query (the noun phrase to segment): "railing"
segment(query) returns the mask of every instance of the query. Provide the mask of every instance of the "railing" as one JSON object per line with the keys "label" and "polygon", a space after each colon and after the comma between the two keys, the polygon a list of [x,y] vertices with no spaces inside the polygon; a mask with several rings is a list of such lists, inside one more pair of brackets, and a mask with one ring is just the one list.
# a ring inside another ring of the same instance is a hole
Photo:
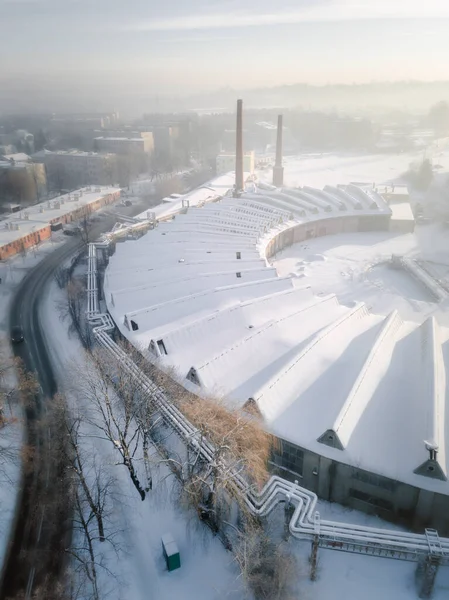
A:
{"label": "railing", "polygon": [[400,262],[401,266],[412,274],[419,282],[423,284],[435,299],[438,302],[445,301],[448,297],[448,293],[438,280],[428,273],[416,260],[406,257],[401,257]]}
{"label": "railing", "polygon": [[[295,538],[313,540],[321,547],[417,562],[422,557],[437,557],[439,564],[449,565],[449,538],[439,538],[436,530],[426,530],[425,535],[364,526],[355,524],[321,520],[317,507],[318,497],[311,491],[285,480],[278,476],[272,476],[260,492],[255,492],[238,472],[234,471],[232,475],[234,491],[241,496],[251,512],[255,515],[263,517],[269,514],[281,503],[296,507],[289,523],[289,531]],[[90,243],[87,278],[88,318],[93,327],[95,340],[112,355],[152,398],[166,423],[181,437],[186,444],[200,454],[205,461],[214,462],[214,446],[197,433],[197,429],[190,423],[179,409],[171,403],[164,391],[153,383],[150,378],[141,371],[130,357],[111,338],[109,334],[116,327],[109,315],[99,313],[97,291],[96,264],[96,248]]]}

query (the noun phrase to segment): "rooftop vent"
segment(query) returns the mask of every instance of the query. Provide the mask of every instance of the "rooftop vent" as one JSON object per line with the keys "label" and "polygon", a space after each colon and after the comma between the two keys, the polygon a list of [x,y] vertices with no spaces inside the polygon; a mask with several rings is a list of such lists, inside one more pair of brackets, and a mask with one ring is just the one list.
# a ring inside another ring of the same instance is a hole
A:
{"label": "rooftop vent", "polygon": [[414,473],[425,476],[445,481],[448,480],[438,461],[438,445],[432,442],[424,441],[425,447],[429,454],[429,458],[416,469],[415,468]]}

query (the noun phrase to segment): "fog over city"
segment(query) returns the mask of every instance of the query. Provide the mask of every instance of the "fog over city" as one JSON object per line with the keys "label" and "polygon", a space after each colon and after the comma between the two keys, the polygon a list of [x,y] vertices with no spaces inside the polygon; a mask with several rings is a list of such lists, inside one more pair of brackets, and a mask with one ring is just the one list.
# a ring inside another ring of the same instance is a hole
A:
{"label": "fog over city", "polygon": [[[433,81],[448,80],[444,57],[449,50],[447,33],[449,6],[445,0],[411,1],[365,0],[259,0],[171,0],[164,2],[137,0],[127,3],[117,0],[0,0],[2,38],[7,54],[0,63],[0,110],[21,109],[86,109],[93,101],[105,111],[108,101],[121,106],[123,111],[135,116],[149,105],[162,111],[166,100],[170,109],[205,107],[214,100],[230,108],[226,89],[240,90],[275,87],[303,83],[314,85],[409,81]],[[303,98],[301,90],[293,94],[282,89],[275,93],[276,102],[303,106],[321,95],[331,107],[334,95],[332,89]],[[404,86],[391,95],[396,105],[421,105],[420,97],[414,99]],[[350,103],[352,89],[335,95],[336,104]],[[433,86],[423,92],[427,101],[438,98]],[[355,99],[357,105],[369,104],[368,91]],[[203,97],[203,92],[224,91]]]}

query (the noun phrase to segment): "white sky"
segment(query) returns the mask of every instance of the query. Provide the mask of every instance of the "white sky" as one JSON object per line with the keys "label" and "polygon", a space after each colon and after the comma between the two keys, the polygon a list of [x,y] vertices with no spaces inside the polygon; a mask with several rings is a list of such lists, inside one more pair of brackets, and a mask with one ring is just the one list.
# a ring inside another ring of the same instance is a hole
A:
{"label": "white sky", "polygon": [[8,48],[7,59],[0,66],[0,77],[50,78],[63,84],[69,77],[81,83],[140,82],[142,86],[163,93],[212,89],[223,86],[250,87],[306,82],[311,83],[344,83],[407,79],[438,80],[447,78],[446,58],[449,50],[449,0],[164,0],[7,0],[0,0],[3,48]]}

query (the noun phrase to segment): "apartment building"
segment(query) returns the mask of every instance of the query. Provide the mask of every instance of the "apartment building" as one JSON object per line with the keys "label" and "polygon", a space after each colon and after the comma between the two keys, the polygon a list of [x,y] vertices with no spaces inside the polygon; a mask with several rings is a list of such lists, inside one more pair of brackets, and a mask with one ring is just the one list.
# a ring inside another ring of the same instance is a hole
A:
{"label": "apartment building", "polygon": [[101,136],[94,139],[95,148],[97,151],[113,153],[123,155],[152,153],[154,149],[154,144],[152,132],[145,132],[150,135],[135,137],[124,137],[126,136],[113,137]]}
{"label": "apartment building", "polygon": [[108,185],[114,183],[116,168],[116,155],[108,153],[104,154],[74,150],[66,151],[58,151],[52,152],[47,150],[43,150],[33,155],[33,160],[44,164],[47,172],[47,177],[50,187],[59,191],[63,189],[72,189],[80,186],[92,184],[101,185]]}
{"label": "apartment building", "polygon": [[22,153],[0,157],[0,203],[13,202],[23,205],[28,205],[36,202],[46,193],[47,187],[46,173],[44,165],[31,162],[30,157]]}

